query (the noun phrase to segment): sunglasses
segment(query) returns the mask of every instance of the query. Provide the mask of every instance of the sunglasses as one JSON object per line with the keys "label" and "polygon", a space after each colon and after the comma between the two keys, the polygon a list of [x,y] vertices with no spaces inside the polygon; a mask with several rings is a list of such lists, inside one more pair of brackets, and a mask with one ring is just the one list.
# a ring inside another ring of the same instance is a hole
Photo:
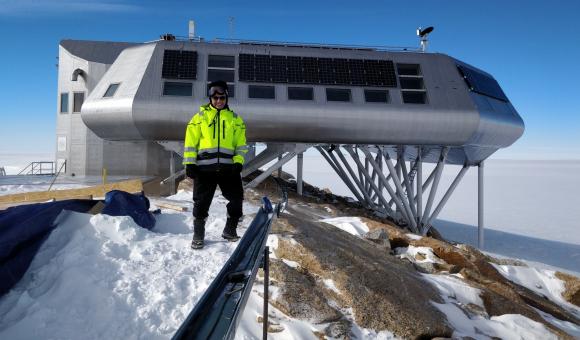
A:
{"label": "sunglasses", "polygon": [[214,100],[218,101],[219,100],[225,100],[226,98],[226,96],[212,96],[211,98]]}

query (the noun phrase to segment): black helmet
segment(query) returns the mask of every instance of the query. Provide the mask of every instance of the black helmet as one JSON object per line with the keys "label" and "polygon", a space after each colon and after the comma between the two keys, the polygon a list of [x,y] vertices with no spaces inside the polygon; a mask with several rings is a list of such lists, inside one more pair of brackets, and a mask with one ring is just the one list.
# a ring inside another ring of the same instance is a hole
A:
{"label": "black helmet", "polygon": [[226,82],[221,80],[217,80],[219,81],[214,81],[209,84],[208,89],[208,97],[211,97],[217,93],[223,95],[224,93],[227,97],[228,95],[228,87]]}

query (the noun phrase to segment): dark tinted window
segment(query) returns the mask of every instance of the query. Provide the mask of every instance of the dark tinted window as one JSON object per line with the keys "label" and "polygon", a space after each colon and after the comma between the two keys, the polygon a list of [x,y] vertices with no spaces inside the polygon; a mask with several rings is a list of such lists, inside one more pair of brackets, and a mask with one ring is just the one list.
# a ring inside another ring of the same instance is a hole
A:
{"label": "dark tinted window", "polygon": [[400,75],[421,75],[421,73],[420,68],[418,64],[397,64],[397,68],[399,76]]}
{"label": "dark tinted window", "polygon": [[211,55],[210,55],[209,56],[208,63],[208,67],[232,68],[236,67],[235,66],[235,60],[234,56]]}
{"label": "dark tinted window", "polygon": [[249,85],[249,98],[273,99],[275,99],[275,90],[274,86],[267,86]]}
{"label": "dark tinted window", "polygon": [[426,102],[426,93],[422,91],[402,91],[402,94],[403,102],[409,104],[425,104]]}
{"label": "dark tinted window", "polygon": [[330,101],[334,101],[349,102],[351,97],[351,93],[350,89],[341,89],[327,88],[326,91],[327,100]]}
{"label": "dark tinted window", "polygon": [[288,99],[293,100],[313,100],[313,90],[312,88],[302,87],[288,87]]}
{"label": "dark tinted window", "polygon": [[365,101],[368,102],[373,102],[388,103],[389,96],[388,95],[388,91],[376,90],[366,90],[364,91],[365,97]]}
{"label": "dark tinted window", "polygon": [[116,83],[118,84],[111,84],[107,89],[103,97],[113,97],[117,90],[120,84]]}
{"label": "dark tinted window", "polygon": [[60,112],[63,113],[68,113],[69,111],[69,94],[67,93],[61,93],[60,98]]}
{"label": "dark tinted window", "polygon": [[399,79],[401,86],[402,89],[423,89],[424,87],[422,78],[414,78],[400,77]]}
{"label": "dark tinted window", "polygon": [[208,79],[207,79],[209,82],[214,81],[221,80],[227,82],[234,82],[234,70],[228,70],[212,69],[208,69]]}
{"label": "dark tinted window", "polygon": [[163,91],[163,95],[176,96],[191,96],[193,95],[192,90],[192,83],[170,82],[165,82],[164,84]]}
{"label": "dark tinted window", "polygon": [[81,110],[82,105],[84,102],[84,96],[85,94],[81,92],[82,93],[74,93],[73,102],[73,112],[75,113],[79,113]]}

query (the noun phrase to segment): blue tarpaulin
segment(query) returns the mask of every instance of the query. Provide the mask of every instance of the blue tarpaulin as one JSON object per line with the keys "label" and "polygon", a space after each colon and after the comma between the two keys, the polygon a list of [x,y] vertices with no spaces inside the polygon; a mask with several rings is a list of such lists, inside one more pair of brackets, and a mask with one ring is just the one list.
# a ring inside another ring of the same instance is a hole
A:
{"label": "blue tarpaulin", "polygon": [[131,216],[135,223],[146,229],[152,229],[155,225],[156,221],[152,213],[149,212],[150,204],[148,199],[142,194],[130,194],[126,192],[117,190],[112,190],[105,195],[105,206],[101,213],[113,216]]}
{"label": "blue tarpaulin", "polygon": [[[78,212],[87,212],[98,202],[93,200],[67,200],[63,201],[23,205],[9,208],[0,212],[0,297],[8,292],[21,278],[28,268],[39,248],[57,226],[53,222],[63,209]],[[142,194],[133,195],[125,192],[114,190],[106,194],[105,205],[102,213],[114,216],[131,216],[136,223],[144,228],[151,229],[155,224],[155,218],[149,211],[149,200]]]}

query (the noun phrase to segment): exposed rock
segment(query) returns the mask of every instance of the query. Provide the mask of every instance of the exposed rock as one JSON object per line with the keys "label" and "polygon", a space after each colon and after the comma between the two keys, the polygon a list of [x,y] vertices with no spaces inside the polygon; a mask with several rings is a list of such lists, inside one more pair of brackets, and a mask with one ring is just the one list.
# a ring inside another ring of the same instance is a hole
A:
{"label": "exposed rock", "polygon": [[379,228],[381,229],[376,229],[370,231],[364,235],[364,238],[371,241],[372,242],[377,244],[381,247],[387,251],[391,251],[391,244],[390,246],[389,236],[385,228]]}
{"label": "exposed rock", "polygon": [[[272,321],[271,317],[269,314],[267,332],[270,333],[277,333],[282,332],[285,328],[278,323]],[[263,323],[263,318],[262,316],[258,316],[257,318],[257,322],[259,323]]]}
{"label": "exposed rock", "polygon": [[574,276],[564,273],[560,272],[556,272],[556,277],[564,281],[565,286],[565,290],[562,294],[565,300],[575,305],[580,307],[580,279]]}
{"label": "exposed rock", "polygon": [[286,314],[296,318],[308,320],[314,323],[320,323],[331,322],[340,319],[343,315],[338,311],[329,305],[323,295],[310,278],[279,260],[271,260],[270,274],[278,283],[280,291],[276,298],[269,301],[275,306]]}
{"label": "exposed rock", "polygon": [[352,325],[350,321],[344,319],[339,321],[331,323],[324,329],[324,333],[326,336],[338,339],[351,339],[351,329]]}
{"label": "exposed rock", "polygon": [[424,283],[411,264],[404,263],[393,257],[387,255],[377,247],[330,225],[316,222],[295,209],[290,204],[289,209],[292,214],[281,217],[278,221],[285,224],[284,228],[293,227],[293,241],[279,240],[276,256],[298,262],[302,268],[313,274],[332,279],[338,288],[345,303],[352,308],[355,321],[358,325],[379,331],[387,330],[405,338],[428,338],[436,336],[450,336],[452,331],[447,324],[445,316],[432,305],[431,301],[442,302],[438,292]]}
{"label": "exposed rock", "polygon": [[[565,309],[528,289],[508,280],[499,273],[491,263],[515,265],[524,265],[519,261],[496,259],[483,254],[473,247],[461,245],[457,246],[444,241],[434,229],[429,233],[437,239],[430,237],[417,238],[408,235],[408,231],[398,227],[386,219],[377,219],[372,212],[364,209],[359,204],[310,186],[305,186],[305,197],[298,197],[290,190],[289,214],[285,214],[273,224],[273,232],[280,236],[276,256],[300,263],[302,273],[290,268],[304,278],[299,283],[305,285],[300,292],[313,289],[317,298],[303,299],[299,302],[310,303],[313,299],[317,304],[352,309],[354,320],[360,326],[378,331],[387,330],[404,338],[417,338],[450,337],[452,333],[443,314],[433,307],[432,302],[442,302],[438,292],[419,277],[417,271],[432,273],[459,273],[468,284],[480,290],[484,307],[471,304],[458,306],[470,317],[487,317],[508,314],[519,314],[541,323],[561,339],[572,339],[569,335],[543,319],[536,309],[550,314],[561,320],[580,325],[580,320]],[[418,263],[412,264],[389,255],[372,243],[383,238],[385,232],[392,248],[414,246],[432,248],[434,254],[441,259],[441,263],[426,264]],[[375,239],[367,242],[324,223],[316,222],[329,213],[330,202],[333,216],[358,216],[370,228],[369,235],[376,235]],[[557,276],[566,282],[565,298],[574,304],[579,305],[580,280],[558,272]],[[336,333],[338,338],[350,338],[350,329],[345,333],[344,317],[333,322],[322,332],[315,333],[320,339]],[[319,279],[332,279],[339,292],[323,287]],[[269,192],[275,194],[281,192],[275,182],[271,181],[263,186]],[[294,280],[294,273],[279,281],[282,286],[287,279]]]}
{"label": "exposed rock", "polygon": [[414,262],[413,264],[416,269],[420,272],[429,274],[433,274],[438,272],[438,269],[436,268],[434,263],[430,262]]}

